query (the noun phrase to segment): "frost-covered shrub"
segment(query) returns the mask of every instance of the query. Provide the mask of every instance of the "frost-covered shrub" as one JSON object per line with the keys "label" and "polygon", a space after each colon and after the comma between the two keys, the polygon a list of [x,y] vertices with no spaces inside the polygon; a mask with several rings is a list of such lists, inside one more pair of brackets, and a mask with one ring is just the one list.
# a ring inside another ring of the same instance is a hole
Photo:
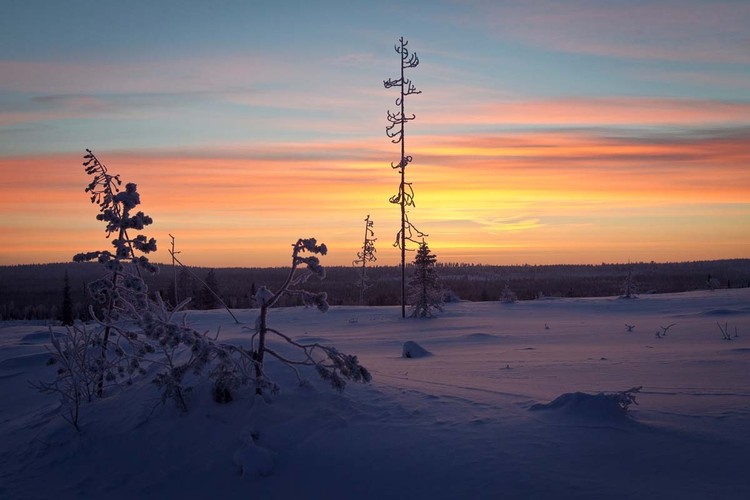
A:
{"label": "frost-covered shrub", "polygon": [[31,382],[32,386],[41,392],[56,394],[61,397],[61,416],[72,425],[76,430],[80,431],[79,425],[80,409],[82,404],[92,401],[96,393],[99,377],[102,372],[100,351],[98,347],[101,343],[100,331],[89,329],[85,326],[71,325],[67,330],[66,334],[60,335],[50,329],[50,336],[51,346],[45,346],[50,355],[48,364],[56,367],[56,378],[50,382],[41,381]]}
{"label": "frost-covered shrub", "polygon": [[504,288],[502,292],[501,291],[500,302],[508,304],[517,302],[517,297],[515,293],[510,288],[508,284],[506,283]]}
{"label": "frost-covered shrub", "polygon": [[622,288],[622,293],[621,298],[629,299],[633,298],[637,298],[637,286],[635,280],[634,280],[632,271],[629,271],[627,276],[623,283]]}
{"label": "frost-covered shrub", "polygon": [[[298,366],[313,366],[320,377],[328,382],[337,390],[344,390],[346,379],[364,383],[371,381],[371,376],[367,369],[359,364],[358,357],[341,353],[334,348],[316,343],[310,344],[300,344],[283,333],[268,326],[268,312],[284,296],[300,296],[307,307],[315,307],[323,313],[329,309],[326,292],[313,293],[299,287],[314,275],[321,280],[325,277],[325,271],[317,255],[326,255],[327,251],[325,244],[318,245],[316,238],[298,239],[293,246],[291,269],[285,281],[277,291],[273,292],[263,285],[255,294],[255,300],[261,309],[253,334],[253,359],[255,363],[255,372],[256,394],[262,394],[267,389],[276,390],[277,386],[265,375],[264,366],[266,353],[295,371],[299,381],[303,382]],[[299,349],[300,357],[292,359],[268,347],[267,339],[270,333]]]}
{"label": "frost-covered shrub", "polygon": [[562,394],[549,403],[538,403],[531,406],[530,411],[553,411],[573,416],[579,418],[594,418],[598,420],[609,418],[623,418],[629,411],[630,405],[637,404],[636,397],[643,386],[637,386],[624,391],[614,392],[604,392],[593,394],[578,392]]}
{"label": "frost-covered shrub", "polygon": [[457,303],[461,300],[457,293],[456,293],[452,290],[448,289],[443,291],[443,295],[442,299],[443,303]]}

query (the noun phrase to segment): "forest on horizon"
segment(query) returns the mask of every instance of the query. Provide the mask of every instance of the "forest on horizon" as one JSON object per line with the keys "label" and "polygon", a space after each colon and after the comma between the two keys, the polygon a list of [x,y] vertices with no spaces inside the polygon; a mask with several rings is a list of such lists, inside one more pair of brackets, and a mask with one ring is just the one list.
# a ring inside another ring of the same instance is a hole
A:
{"label": "forest on horizon", "polygon": [[[493,265],[438,263],[438,270],[445,292],[445,300],[498,301],[506,284],[520,300],[531,300],[543,297],[587,297],[620,295],[627,276],[631,273],[639,294],[668,293],[707,289],[711,280],[716,288],[736,288],[750,286],[750,259],[723,260],[669,263],[648,263],[573,265]],[[55,320],[60,316],[65,276],[67,272],[76,319],[88,319],[89,300],[85,285],[104,274],[102,266],[92,263],[55,263],[0,266],[0,320]],[[273,289],[282,283],[288,272],[288,268],[222,268],[188,267],[189,271],[203,281],[213,282],[213,288],[230,308],[249,308],[254,306],[252,296],[258,287],[265,285]],[[160,274],[144,277],[151,292],[158,291],[167,302],[174,303],[175,274],[179,301],[192,296],[188,309],[213,309],[221,306],[195,277],[178,265],[173,271],[171,264],[160,264]],[[360,269],[352,266],[328,266],[326,280],[311,279],[308,284],[311,291],[326,291],[330,305],[358,305]],[[370,285],[365,294],[365,305],[374,306],[398,305],[400,300],[400,266],[373,266],[367,268]],[[281,306],[302,305],[295,301],[288,301]]]}

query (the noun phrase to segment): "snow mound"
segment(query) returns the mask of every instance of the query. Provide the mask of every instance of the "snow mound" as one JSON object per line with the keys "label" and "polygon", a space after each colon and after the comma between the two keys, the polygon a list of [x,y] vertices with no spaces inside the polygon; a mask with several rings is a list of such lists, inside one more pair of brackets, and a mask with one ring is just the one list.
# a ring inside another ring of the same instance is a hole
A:
{"label": "snow mound", "polygon": [[273,474],[273,458],[269,450],[257,445],[251,437],[244,440],[244,445],[233,454],[233,461],[239,473],[244,477],[252,478],[257,477],[266,477]]}
{"label": "snow mound", "polygon": [[538,403],[531,406],[530,411],[548,411],[557,414],[582,419],[602,421],[619,421],[628,420],[628,407],[631,403],[635,403],[635,395],[641,388],[637,387],[624,392],[591,394],[581,392],[565,393],[548,403]]}
{"label": "snow mound", "polygon": [[[44,331],[40,331],[24,335],[20,340],[20,344],[42,344],[50,342],[50,331],[46,330]],[[53,331],[52,333],[57,339],[66,335],[66,334],[62,332],[57,332]]]}
{"label": "snow mound", "polygon": [[317,343],[321,344],[325,343],[329,343],[331,342],[328,338],[320,336],[310,336],[305,335],[296,337],[296,341],[303,344],[310,344]]}
{"label": "snow mound", "polygon": [[746,314],[747,311],[739,310],[741,309],[725,308],[715,308],[712,309],[705,310],[699,314],[702,316],[706,316],[710,317],[715,316],[727,316],[741,314]]}
{"label": "snow mound", "polygon": [[501,339],[499,336],[491,334],[485,333],[474,333],[468,334],[461,337],[466,340],[473,341],[483,341],[481,342],[490,341],[500,341]]}
{"label": "snow mound", "polygon": [[402,353],[402,358],[421,358],[430,356],[433,354],[428,351],[415,342],[411,341],[408,341],[403,344]]}
{"label": "snow mound", "polygon": [[45,353],[39,353],[14,357],[0,361],[0,373],[7,375],[10,373],[19,374],[29,371],[35,367],[44,366],[50,358],[49,353],[43,352]]}

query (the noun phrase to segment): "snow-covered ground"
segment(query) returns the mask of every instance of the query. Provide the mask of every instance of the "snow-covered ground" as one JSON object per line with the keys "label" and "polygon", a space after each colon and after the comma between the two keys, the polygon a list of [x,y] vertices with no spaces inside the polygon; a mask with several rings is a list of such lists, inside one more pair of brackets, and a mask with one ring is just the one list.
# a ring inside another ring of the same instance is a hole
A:
{"label": "snow-covered ground", "polygon": [[[81,435],[57,415],[58,399],[33,391],[27,381],[53,378],[54,367],[45,366],[46,328],[27,323],[0,323],[0,499],[126,498],[373,498],[569,498],[750,499],[750,289],[644,296],[631,300],[614,298],[556,299],[506,304],[495,302],[450,304],[436,320],[400,319],[398,308],[334,307],[326,314],[300,308],[273,310],[270,324],[297,339],[329,344],[356,355],[374,376],[371,385],[349,384],[343,394],[335,392],[309,372],[311,386],[297,387],[294,376],[278,365],[270,370],[283,391],[267,402],[246,390],[234,402],[222,406],[211,402],[208,386],[197,386],[190,398],[191,411],[184,415],[169,403],[160,406],[155,388],[146,380],[83,408]],[[221,339],[247,343],[248,334],[222,310],[188,313],[188,322],[200,331],[220,329]],[[618,410],[611,399],[573,394],[621,391],[643,385],[628,416]],[[401,357],[404,342],[415,341],[431,355],[408,359]],[[717,322],[737,330],[740,337],[723,341]],[[246,325],[252,325],[258,311],[242,310],[234,312]],[[532,410],[534,404],[547,403],[566,393],[563,404]],[[663,339],[654,333],[674,323]]]}

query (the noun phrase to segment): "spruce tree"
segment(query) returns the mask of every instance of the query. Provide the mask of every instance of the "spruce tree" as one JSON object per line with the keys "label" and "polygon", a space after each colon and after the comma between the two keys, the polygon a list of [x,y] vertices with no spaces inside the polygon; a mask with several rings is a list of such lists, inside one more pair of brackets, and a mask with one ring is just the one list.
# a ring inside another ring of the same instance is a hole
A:
{"label": "spruce tree", "polygon": [[420,245],[415,257],[413,265],[414,266],[413,273],[409,282],[409,301],[412,308],[411,317],[433,317],[433,311],[442,311],[442,289],[436,267],[437,257],[431,253],[428,244],[423,241]]}

